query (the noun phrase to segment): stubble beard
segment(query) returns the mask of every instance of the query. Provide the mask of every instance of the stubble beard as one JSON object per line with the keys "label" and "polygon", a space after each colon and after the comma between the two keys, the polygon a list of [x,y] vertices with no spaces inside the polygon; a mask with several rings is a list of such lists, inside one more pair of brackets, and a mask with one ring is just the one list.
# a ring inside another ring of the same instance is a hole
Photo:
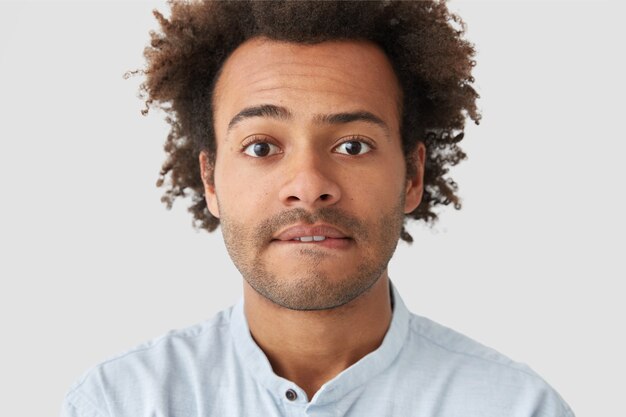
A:
{"label": "stubble beard", "polygon": [[[298,208],[282,212],[261,222],[252,229],[234,221],[227,216],[222,215],[220,223],[226,247],[233,262],[247,283],[258,293],[275,304],[288,309],[304,311],[327,310],[342,306],[364,294],[378,281],[386,270],[397,245],[404,220],[403,208],[404,204],[404,193],[396,205],[387,213],[381,214],[380,221],[372,225],[367,225],[358,219],[342,210],[331,207],[323,208],[312,214],[304,209]],[[355,238],[353,244],[368,247],[360,263],[353,269],[346,265],[347,276],[335,276],[319,267],[327,255],[323,251],[305,248],[299,251],[304,260],[297,276],[282,277],[272,271],[260,256],[261,251],[267,248],[272,235],[283,227],[297,222],[310,224],[322,222],[339,227]]]}

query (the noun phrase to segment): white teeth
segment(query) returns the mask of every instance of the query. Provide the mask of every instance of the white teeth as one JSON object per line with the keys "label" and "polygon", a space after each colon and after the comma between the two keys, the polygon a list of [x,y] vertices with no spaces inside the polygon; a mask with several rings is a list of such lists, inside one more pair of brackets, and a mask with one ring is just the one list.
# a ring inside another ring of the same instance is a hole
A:
{"label": "white teeth", "polygon": [[324,236],[304,236],[300,237],[297,237],[291,240],[293,240],[305,242],[309,242],[316,241],[316,242],[321,241],[323,241],[327,238]]}

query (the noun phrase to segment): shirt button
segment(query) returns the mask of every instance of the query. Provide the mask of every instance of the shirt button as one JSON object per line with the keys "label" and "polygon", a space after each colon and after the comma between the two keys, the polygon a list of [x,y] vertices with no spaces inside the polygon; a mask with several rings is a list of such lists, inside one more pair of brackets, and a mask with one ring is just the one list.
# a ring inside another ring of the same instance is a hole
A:
{"label": "shirt button", "polygon": [[292,389],[288,389],[285,393],[286,398],[290,401],[295,401],[297,398],[297,393]]}

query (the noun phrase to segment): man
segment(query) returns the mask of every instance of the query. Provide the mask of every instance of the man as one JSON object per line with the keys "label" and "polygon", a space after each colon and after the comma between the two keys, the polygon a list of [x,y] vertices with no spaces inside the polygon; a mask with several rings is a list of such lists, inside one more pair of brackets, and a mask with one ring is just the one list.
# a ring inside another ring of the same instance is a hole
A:
{"label": "man", "polygon": [[169,334],[97,366],[78,381],[65,398],[64,416],[370,416],[476,417],[517,416],[573,417],[568,405],[535,372],[447,328],[409,312],[388,277],[387,266],[399,239],[412,240],[404,228],[405,217],[433,221],[435,204],[458,203],[455,184],[443,175],[464,156],[457,146],[466,115],[478,121],[471,75],[473,48],[453,25],[445,4],[425,2],[210,2],[185,4],[173,3],[169,20],[157,13],[163,32],[153,34],[151,47],[146,48],[148,104],[162,103],[171,116],[172,129],[166,147],[169,157],[163,168],[160,186],[169,173],[168,205],[186,190],[194,191],[192,211],[200,226],[212,231],[220,223],[228,252],[244,279],[244,300],[207,322]]}

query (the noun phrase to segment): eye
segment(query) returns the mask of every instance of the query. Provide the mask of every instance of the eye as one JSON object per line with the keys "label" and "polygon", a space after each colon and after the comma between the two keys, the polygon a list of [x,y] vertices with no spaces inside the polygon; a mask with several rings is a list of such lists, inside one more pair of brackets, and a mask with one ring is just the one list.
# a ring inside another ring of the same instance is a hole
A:
{"label": "eye", "polygon": [[243,152],[248,155],[254,157],[264,157],[275,154],[279,153],[280,149],[276,145],[266,142],[256,142],[245,146]]}
{"label": "eye", "polygon": [[348,140],[338,145],[335,149],[338,153],[350,155],[361,155],[370,152],[373,147],[366,142],[362,140]]}

